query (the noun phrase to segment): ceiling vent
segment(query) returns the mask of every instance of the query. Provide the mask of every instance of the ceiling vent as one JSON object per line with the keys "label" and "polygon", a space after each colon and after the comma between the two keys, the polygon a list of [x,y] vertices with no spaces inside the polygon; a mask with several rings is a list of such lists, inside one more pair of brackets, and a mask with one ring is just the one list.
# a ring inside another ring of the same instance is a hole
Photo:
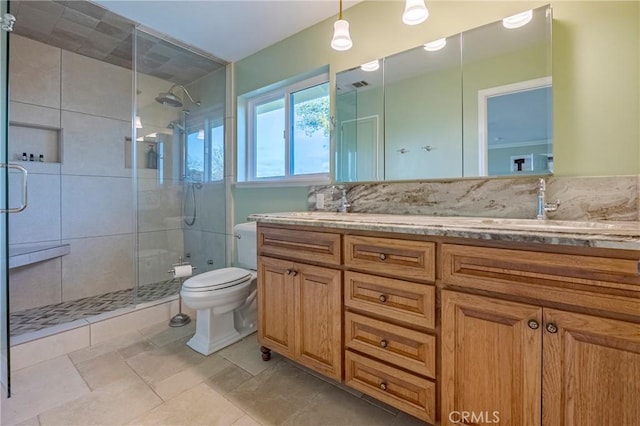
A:
{"label": "ceiling vent", "polygon": [[360,81],[352,83],[352,86],[355,88],[359,88],[364,87],[369,85],[366,81],[362,80],[363,81]]}

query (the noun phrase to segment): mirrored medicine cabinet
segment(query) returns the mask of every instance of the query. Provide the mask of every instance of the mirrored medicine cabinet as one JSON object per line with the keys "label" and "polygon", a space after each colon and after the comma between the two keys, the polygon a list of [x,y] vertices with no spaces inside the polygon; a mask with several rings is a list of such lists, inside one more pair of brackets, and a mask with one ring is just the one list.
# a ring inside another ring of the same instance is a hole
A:
{"label": "mirrored medicine cabinet", "polygon": [[551,7],[543,6],[520,18],[527,24],[514,28],[502,20],[389,56],[362,66],[337,73],[335,115],[336,147],[336,182],[385,181],[553,173],[553,125],[551,67]]}

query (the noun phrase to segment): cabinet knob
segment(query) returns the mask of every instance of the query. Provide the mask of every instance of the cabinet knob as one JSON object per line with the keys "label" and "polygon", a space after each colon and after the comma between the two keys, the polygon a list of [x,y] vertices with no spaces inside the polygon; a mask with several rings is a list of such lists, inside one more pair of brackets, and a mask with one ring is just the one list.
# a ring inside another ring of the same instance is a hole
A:
{"label": "cabinet knob", "polygon": [[388,342],[384,339],[380,341],[380,345],[382,348],[386,348],[388,346]]}
{"label": "cabinet knob", "polygon": [[548,323],[546,326],[546,330],[550,333],[554,334],[557,333],[558,330],[557,326],[553,323]]}
{"label": "cabinet knob", "polygon": [[285,275],[290,275],[292,274],[292,270],[290,269],[286,269],[285,273],[287,274]]}
{"label": "cabinet knob", "polygon": [[379,297],[379,301],[382,303],[385,303],[387,300],[387,296],[383,294],[382,293]]}
{"label": "cabinet knob", "polygon": [[382,253],[380,253],[379,256],[380,260],[384,261],[384,260],[388,259],[387,258],[386,254]]}
{"label": "cabinet knob", "polygon": [[388,390],[387,389],[387,384],[383,382],[381,382],[379,386],[380,389],[384,391]]}
{"label": "cabinet knob", "polygon": [[539,328],[539,323],[535,320],[531,319],[533,320],[529,320],[528,323],[529,328],[535,330]]}
{"label": "cabinet knob", "polygon": [[294,270],[292,270],[292,274],[293,276],[297,276],[298,275],[298,271]]}

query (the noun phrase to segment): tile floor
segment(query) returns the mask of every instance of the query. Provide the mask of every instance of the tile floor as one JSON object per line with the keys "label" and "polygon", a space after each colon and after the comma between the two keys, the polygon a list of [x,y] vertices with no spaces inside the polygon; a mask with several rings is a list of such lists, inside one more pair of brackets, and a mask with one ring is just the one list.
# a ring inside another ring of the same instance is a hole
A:
{"label": "tile floor", "polygon": [[270,362],[262,362],[255,334],[208,357],[193,351],[185,344],[194,330],[193,323],[181,328],[171,328],[164,324],[155,326],[16,371],[12,375],[12,398],[0,402],[2,425],[226,425],[232,426],[269,425],[312,426],[371,425],[409,426],[424,424],[418,420],[353,391],[326,381],[274,353]]}

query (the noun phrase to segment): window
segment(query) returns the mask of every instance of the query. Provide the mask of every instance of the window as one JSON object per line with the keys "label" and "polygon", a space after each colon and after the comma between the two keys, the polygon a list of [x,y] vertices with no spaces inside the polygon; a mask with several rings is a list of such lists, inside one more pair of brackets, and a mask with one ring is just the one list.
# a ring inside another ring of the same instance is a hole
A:
{"label": "window", "polygon": [[207,182],[222,181],[224,178],[224,127],[222,122],[221,113],[216,114],[211,114],[204,118],[200,117],[196,117],[187,121],[187,130],[185,150],[185,177],[187,181],[194,182]]}
{"label": "window", "polygon": [[239,149],[239,161],[245,161],[244,167],[239,166],[239,181],[265,182],[282,181],[319,182],[329,180],[330,154],[329,84],[327,73],[247,99],[247,132],[245,149]]}

